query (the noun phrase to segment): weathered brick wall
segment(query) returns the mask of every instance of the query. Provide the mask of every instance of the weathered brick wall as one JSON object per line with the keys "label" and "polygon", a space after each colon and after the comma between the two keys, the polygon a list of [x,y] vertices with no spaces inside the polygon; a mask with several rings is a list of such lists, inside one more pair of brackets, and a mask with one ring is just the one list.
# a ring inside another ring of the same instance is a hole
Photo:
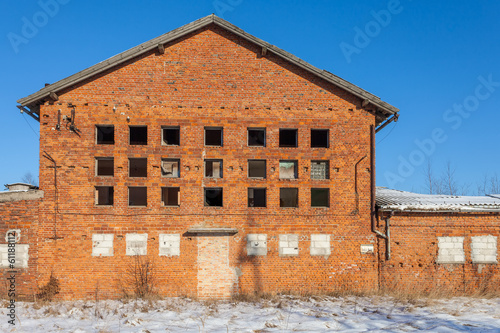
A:
{"label": "weathered brick wall", "polygon": [[[197,237],[184,235],[193,226],[237,228],[238,233],[228,237],[227,268],[236,272],[238,278],[233,289],[239,292],[326,291],[347,287],[360,290],[375,289],[377,284],[377,263],[375,254],[360,255],[360,245],[376,242],[369,228],[370,191],[369,154],[369,127],[375,123],[375,116],[361,108],[361,100],[271,54],[260,58],[260,48],[212,25],[166,46],[164,54],[149,53],[58,95],[60,100],[41,105],[40,186],[46,193],[41,209],[43,224],[39,227],[41,284],[54,272],[61,281],[61,296],[65,298],[91,298],[97,286],[105,297],[118,297],[120,292],[117,286],[130,257],[125,256],[126,233],[148,233],[147,254],[154,260],[158,273],[157,286],[161,294],[196,296],[199,285],[199,251],[204,249]],[[92,235],[97,233],[113,234],[113,256],[92,257]],[[180,256],[159,256],[159,234],[180,234]],[[267,234],[267,256],[247,256],[246,234]],[[281,234],[299,234],[299,256],[279,256],[279,238]],[[128,207],[127,186],[148,186],[148,207]],[[114,186],[114,207],[95,207],[93,187],[98,185]],[[330,256],[312,256],[310,250],[312,234],[330,234],[331,252]],[[148,157],[148,178],[128,178],[128,157]],[[203,187],[224,187],[224,207],[203,207]],[[267,187],[267,208],[247,208],[247,187]],[[95,124],[113,124],[115,128],[115,145],[95,145]],[[312,187],[330,187],[330,208],[310,208],[310,191]],[[224,127],[224,147],[204,147],[204,126]],[[204,158],[224,159],[224,179],[204,179]],[[299,208],[279,208],[279,189],[283,187],[299,188]],[[298,180],[279,180],[279,159],[295,159],[299,161]],[[179,158],[181,162],[181,178],[162,178],[160,166],[161,158]],[[247,178],[247,159],[267,159],[267,178],[262,180]],[[148,146],[130,146],[128,125],[148,125]],[[180,207],[161,207],[161,186],[180,186]],[[180,126],[180,147],[161,146],[161,129],[163,125]],[[267,131],[267,147],[247,147],[247,127],[265,127]],[[279,128],[298,128],[298,148],[278,148]],[[311,160],[330,160],[330,180],[310,180]],[[330,148],[310,148],[310,128],[329,129]],[[114,177],[95,177],[95,157],[114,157]],[[79,133],[70,132],[67,121],[62,121],[61,131],[56,129],[58,111],[69,116],[73,106],[76,112],[75,123]],[[354,166],[364,155],[357,172],[359,201],[356,205]],[[57,163],[57,190],[55,186],[54,164],[42,155],[45,150]]]}
{"label": "weathered brick wall", "polygon": [[[500,214],[478,213],[397,213],[390,219],[391,247],[391,260],[385,260],[385,241],[379,241],[379,251],[381,272],[380,277],[381,285],[390,289],[398,287],[431,291],[437,289],[461,292],[476,292],[485,289],[497,288],[500,284],[500,269],[498,264],[492,262],[482,263],[486,257],[475,257],[474,263],[471,246],[473,238],[480,236],[491,236],[486,239],[491,240],[500,236]],[[493,247],[493,242],[486,242],[485,237],[475,238],[480,247],[489,248],[485,253],[495,255],[498,261],[498,243]],[[445,251],[439,256],[439,246]],[[385,221],[380,221],[381,228]],[[451,262],[456,259],[456,263]]]}
{"label": "weathered brick wall", "polygon": [[[16,292],[15,300],[25,299],[32,300],[34,295],[38,292],[36,286],[38,255],[36,240],[36,236],[39,223],[39,204],[42,199],[31,199],[27,200],[21,200],[0,202],[0,245],[3,249],[8,248],[8,240],[5,236],[9,230],[15,230],[20,231],[20,237],[17,241],[14,249],[18,252],[23,251],[24,258],[26,248],[28,257],[27,267],[23,267],[24,263],[20,260],[16,261],[14,269],[5,266],[3,260],[0,269],[0,276],[2,279],[0,286],[0,297],[7,297],[7,280],[11,275],[15,275]],[[9,193],[2,193],[3,196],[11,194]],[[5,254],[2,251],[2,260]],[[33,193],[39,191],[29,191]],[[31,193],[26,196],[30,197]],[[15,273],[10,272],[15,271]]]}

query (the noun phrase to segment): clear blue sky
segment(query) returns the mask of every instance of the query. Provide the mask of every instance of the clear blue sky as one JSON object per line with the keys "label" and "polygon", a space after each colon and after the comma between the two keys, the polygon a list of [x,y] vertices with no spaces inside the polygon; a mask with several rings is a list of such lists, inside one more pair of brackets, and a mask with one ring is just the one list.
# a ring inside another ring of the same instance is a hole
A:
{"label": "clear blue sky", "polygon": [[[22,116],[16,108],[16,100],[37,91],[47,83],[55,82],[132,47],[206,15],[214,13],[254,35],[292,53],[317,67],[327,70],[361,87],[400,109],[400,121],[390,125],[377,134],[377,184],[404,190],[424,191],[423,167],[429,157],[438,171],[450,160],[455,167],[457,178],[473,185],[486,174],[499,173],[500,112],[500,3],[496,1],[448,1],[412,0],[370,1],[366,0],[318,1],[223,0],[207,1],[52,0],[32,1],[4,1],[0,4],[1,66],[2,87],[0,94],[2,117],[0,132],[1,144],[0,184],[19,181],[27,171],[38,175],[38,137],[29,126],[37,133],[39,124],[27,116]],[[32,23],[37,30],[28,29]]]}

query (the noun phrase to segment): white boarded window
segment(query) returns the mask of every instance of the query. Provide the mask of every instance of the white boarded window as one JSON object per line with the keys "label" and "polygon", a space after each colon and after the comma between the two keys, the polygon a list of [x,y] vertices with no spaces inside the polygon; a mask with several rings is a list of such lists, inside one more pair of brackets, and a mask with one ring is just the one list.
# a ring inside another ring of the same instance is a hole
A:
{"label": "white boarded window", "polygon": [[463,245],[464,237],[438,237],[438,256],[436,262],[442,264],[465,263],[465,255]]}
{"label": "white boarded window", "polygon": [[297,234],[281,234],[283,235],[279,235],[279,255],[282,256],[297,256],[299,253],[299,238]]}
{"label": "white boarded window", "polygon": [[93,246],[92,249],[92,256],[113,256],[113,245],[114,235],[112,234],[93,234],[92,237]]}
{"label": "white boarded window", "polygon": [[180,160],[178,159],[162,159],[161,166],[161,173],[163,177],[176,178],[180,177],[180,171],[179,173],[180,167]]}
{"label": "white boarded window", "polygon": [[126,255],[130,256],[139,255],[146,255],[147,253],[147,234],[126,234]]}
{"label": "white boarded window", "polygon": [[[28,244],[24,244],[10,243],[13,245],[9,247],[8,244],[0,244],[0,267],[5,268],[11,268],[9,264],[14,264],[13,269],[18,268],[24,268],[28,267],[28,262],[29,256],[28,252],[29,246]],[[11,249],[11,256],[9,258],[9,249]],[[8,262],[10,258],[11,262]],[[14,259],[14,261],[11,260]]]}
{"label": "white boarded window", "polygon": [[282,160],[280,161],[279,162],[279,178],[282,179],[296,179],[298,175],[297,171],[298,163],[296,160]]}
{"label": "white boarded window", "polygon": [[471,237],[471,248],[472,262],[480,264],[481,263],[497,263],[497,237],[490,235],[483,236],[475,236]]}
{"label": "white boarded window", "polygon": [[313,256],[319,255],[323,256],[327,256],[331,254],[330,241],[330,235],[326,234],[315,234],[311,235],[311,241],[310,254]]}
{"label": "white boarded window", "polygon": [[160,234],[159,237],[159,255],[162,256],[179,256],[180,254],[180,234]]}
{"label": "white boarded window", "polygon": [[248,234],[247,237],[247,255],[252,256],[266,256],[267,254],[267,235],[265,234]]}

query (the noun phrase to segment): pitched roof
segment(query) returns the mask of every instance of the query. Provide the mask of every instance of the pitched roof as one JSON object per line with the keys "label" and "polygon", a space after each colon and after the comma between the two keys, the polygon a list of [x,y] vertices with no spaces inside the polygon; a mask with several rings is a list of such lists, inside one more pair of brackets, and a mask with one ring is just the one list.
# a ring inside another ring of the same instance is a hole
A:
{"label": "pitched roof", "polygon": [[185,25],[139,45],[88,68],[59,81],[49,85],[34,93],[17,101],[21,106],[25,106],[30,108],[42,104],[47,97],[82,81],[116,66],[167,43],[184,36],[192,32],[209,25],[214,24],[227,30],[255,44],[267,49],[267,51],[281,57],[290,62],[345,90],[362,99],[364,107],[371,104],[378,115],[381,121],[398,112],[399,109],[383,101],[378,97],[339,77],[325,70],[320,69],[289,53],[254,36],[249,34],[232,24],[212,14]]}
{"label": "pitched roof", "polygon": [[500,212],[500,195],[474,196],[462,196],[440,195],[422,194],[390,189],[382,187],[377,187],[376,192],[376,203],[379,209],[389,211],[412,212],[440,212],[444,211],[461,212]]}

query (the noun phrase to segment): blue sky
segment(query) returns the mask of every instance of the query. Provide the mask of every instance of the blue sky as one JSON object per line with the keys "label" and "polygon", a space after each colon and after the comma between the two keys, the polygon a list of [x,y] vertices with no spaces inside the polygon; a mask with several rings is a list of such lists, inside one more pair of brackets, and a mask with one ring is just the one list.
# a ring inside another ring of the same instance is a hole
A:
{"label": "blue sky", "polygon": [[438,174],[449,160],[455,168],[457,180],[471,184],[471,191],[484,175],[500,174],[498,154],[500,110],[500,3],[496,1],[413,1],[409,0],[373,1],[323,1],[217,0],[203,1],[53,0],[31,1],[3,1],[0,5],[0,60],[2,83],[0,94],[2,117],[0,124],[1,153],[0,184],[19,181],[27,171],[38,176],[38,123],[26,115],[21,115],[16,107],[16,100],[37,91],[47,83],[55,82],[132,47],[206,15],[214,13],[254,35],[291,53],[320,68],[325,69],[361,87],[400,109],[400,120],[377,133],[377,184],[403,190],[424,191],[424,169],[429,158]]}

